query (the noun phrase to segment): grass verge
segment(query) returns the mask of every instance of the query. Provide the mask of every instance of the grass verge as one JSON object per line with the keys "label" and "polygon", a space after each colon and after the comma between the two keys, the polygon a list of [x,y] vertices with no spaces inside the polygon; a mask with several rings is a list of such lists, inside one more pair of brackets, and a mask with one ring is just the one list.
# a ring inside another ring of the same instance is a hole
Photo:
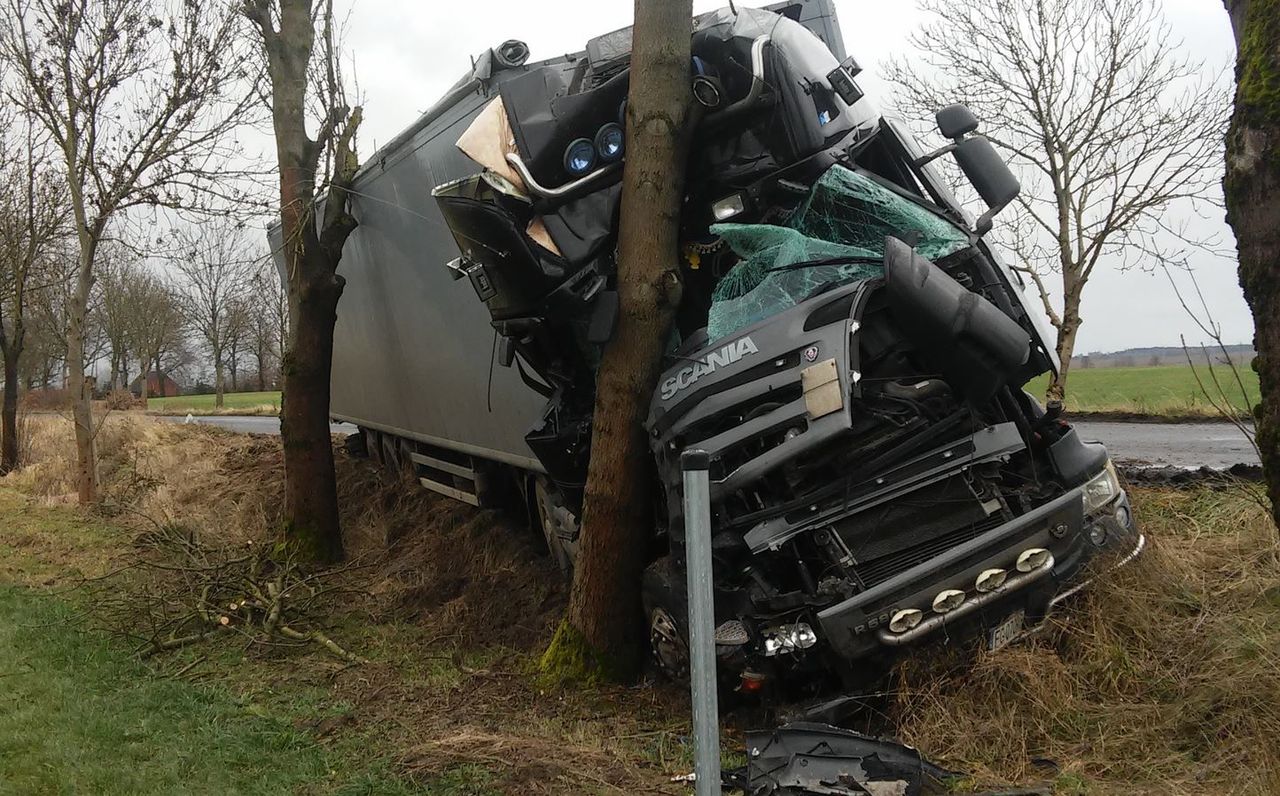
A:
{"label": "grass verge", "polygon": [[216,395],[189,395],[161,398],[149,398],[147,404],[148,413],[165,415],[208,414],[239,415],[279,415],[282,394],[278,391],[258,392],[228,393],[224,394],[224,406],[220,409],[215,407]]}
{"label": "grass verge", "polygon": [[0,649],[10,650],[0,669],[0,792],[17,794],[92,793],[98,794],[223,793],[290,794],[304,788],[323,793],[409,793],[409,784],[394,776],[386,763],[347,743],[325,746],[293,722],[298,717],[237,698],[224,689],[158,676],[101,635],[83,632],[73,607],[59,600],[12,586],[0,586]]}

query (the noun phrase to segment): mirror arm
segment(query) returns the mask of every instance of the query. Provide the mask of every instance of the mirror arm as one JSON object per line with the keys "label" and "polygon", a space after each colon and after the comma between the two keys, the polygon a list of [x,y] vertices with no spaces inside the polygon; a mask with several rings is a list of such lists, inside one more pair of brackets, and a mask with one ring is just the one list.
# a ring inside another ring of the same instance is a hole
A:
{"label": "mirror arm", "polygon": [[914,160],[912,163],[913,167],[919,168],[940,157],[955,150],[957,146],[958,142],[953,142],[933,152],[924,155]]}
{"label": "mirror arm", "polygon": [[980,238],[992,229],[994,217],[1002,211],[1010,203],[1006,202],[997,206],[991,207],[976,220],[974,227],[974,234],[976,238]]}

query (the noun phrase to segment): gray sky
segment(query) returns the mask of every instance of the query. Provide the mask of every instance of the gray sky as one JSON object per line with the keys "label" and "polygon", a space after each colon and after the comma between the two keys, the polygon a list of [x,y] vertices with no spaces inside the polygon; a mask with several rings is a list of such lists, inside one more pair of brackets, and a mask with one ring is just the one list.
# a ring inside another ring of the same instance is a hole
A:
{"label": "gray sky", "polygon": [[[395,0],[344,0],[355,8],[349,19],[347,46],[355,62],[355,76],[366,105],[360,147],[366,157],[410,124],[469,68],[470,57],[511,37],[526,41],[535,60],[581,49],[589,37],[631,24],[632,0],[474,0],[464,4]],[[1177,345],[1180,333],[1194,343],[1204,337],[1182,311],[1163,273],[1121,272],[1099,266],[1085,293],[1082,325],[1077,350],[1082,353],[1151,345]],[[866,69],[859,82],[881,105],[888,89],[878,77],[880,65],[890,56],[909,52],[906,37],[925,18],[912,1],[874,2],[867,0],[835,0],[848,50]],[[1234,48],[1228,19],[1220,0],[1163,0],[1166,17],[1191,54],[1215,73],[1232,63]],[[1252,321],[1237,284],[1234,262],[1206,256],[1196,261],[1199,285],[1228,343],[1251,341]],[[1210,218],[1194,221],[1196,233],[1216,235],[1231,252],[1235,243],[1220,211],[1211,209]],[[694,0],[696,13],[724,5],[728,0]],[[764,5],[763,0],[740,1],[742,5]]]}

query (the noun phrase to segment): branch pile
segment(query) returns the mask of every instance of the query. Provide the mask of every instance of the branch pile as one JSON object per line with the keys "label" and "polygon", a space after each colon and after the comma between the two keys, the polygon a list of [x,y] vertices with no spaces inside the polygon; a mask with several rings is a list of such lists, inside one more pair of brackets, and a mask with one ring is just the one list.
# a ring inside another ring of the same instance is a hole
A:
{"label": "branch pile", "polygon": [[336,600],[353,592],[340,576],[353,566],[308,570],[280,548],[249,542],[236,546],[210,546],[185,529],[171,524],[154,523],[154,528],[135,538],[136,560],[115,575],[128,575],[126,584],[114,583],[98,591],[105,615],[113,617],[113,629],[137,644],[137,654],[149,656],[219,637],[242,640],[246,646],[301,647],[314,645],[349,663],[360,663],[364,660],[333,640],[324,630],[324,618],[332,615]]}

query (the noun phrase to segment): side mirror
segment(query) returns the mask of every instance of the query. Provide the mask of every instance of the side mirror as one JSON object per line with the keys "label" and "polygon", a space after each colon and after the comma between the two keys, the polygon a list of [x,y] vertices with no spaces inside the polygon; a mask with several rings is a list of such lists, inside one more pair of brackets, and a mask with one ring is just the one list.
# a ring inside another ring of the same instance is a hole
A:
{"label": "side mirror", "polygon": [[954,155],[962,171],[989,208],[976,222],[975,230],[980,237],[990,230],[994,216],[1017,197],[1020,192],[1020,185],[1016,177],[988,140],[982,136],[971,136],[958,142],[954,151]]}
{"label": "side mirror", "polygon": [[935,116],[936,123],[941,134],[948,139],[958,139],[976,130],[979,124],[978,120],[966,105],[960,104],[952,104],[938,111]]}
{"label": "side mirror", "polygon": [[939,130],[944,137],[952,139],[952,143],[918,159],[915,165],[923,165],[948,152],[953,153],[962,171],[989,208],[975,223],[975,233],[980,237],[991,229],[993,217],[1016,198],[1020,192],[1020,183],[988,139],[980,135],[971,135],[978,127],[978,119],[965,104],[953,104],[938,111],[935,117]]}

